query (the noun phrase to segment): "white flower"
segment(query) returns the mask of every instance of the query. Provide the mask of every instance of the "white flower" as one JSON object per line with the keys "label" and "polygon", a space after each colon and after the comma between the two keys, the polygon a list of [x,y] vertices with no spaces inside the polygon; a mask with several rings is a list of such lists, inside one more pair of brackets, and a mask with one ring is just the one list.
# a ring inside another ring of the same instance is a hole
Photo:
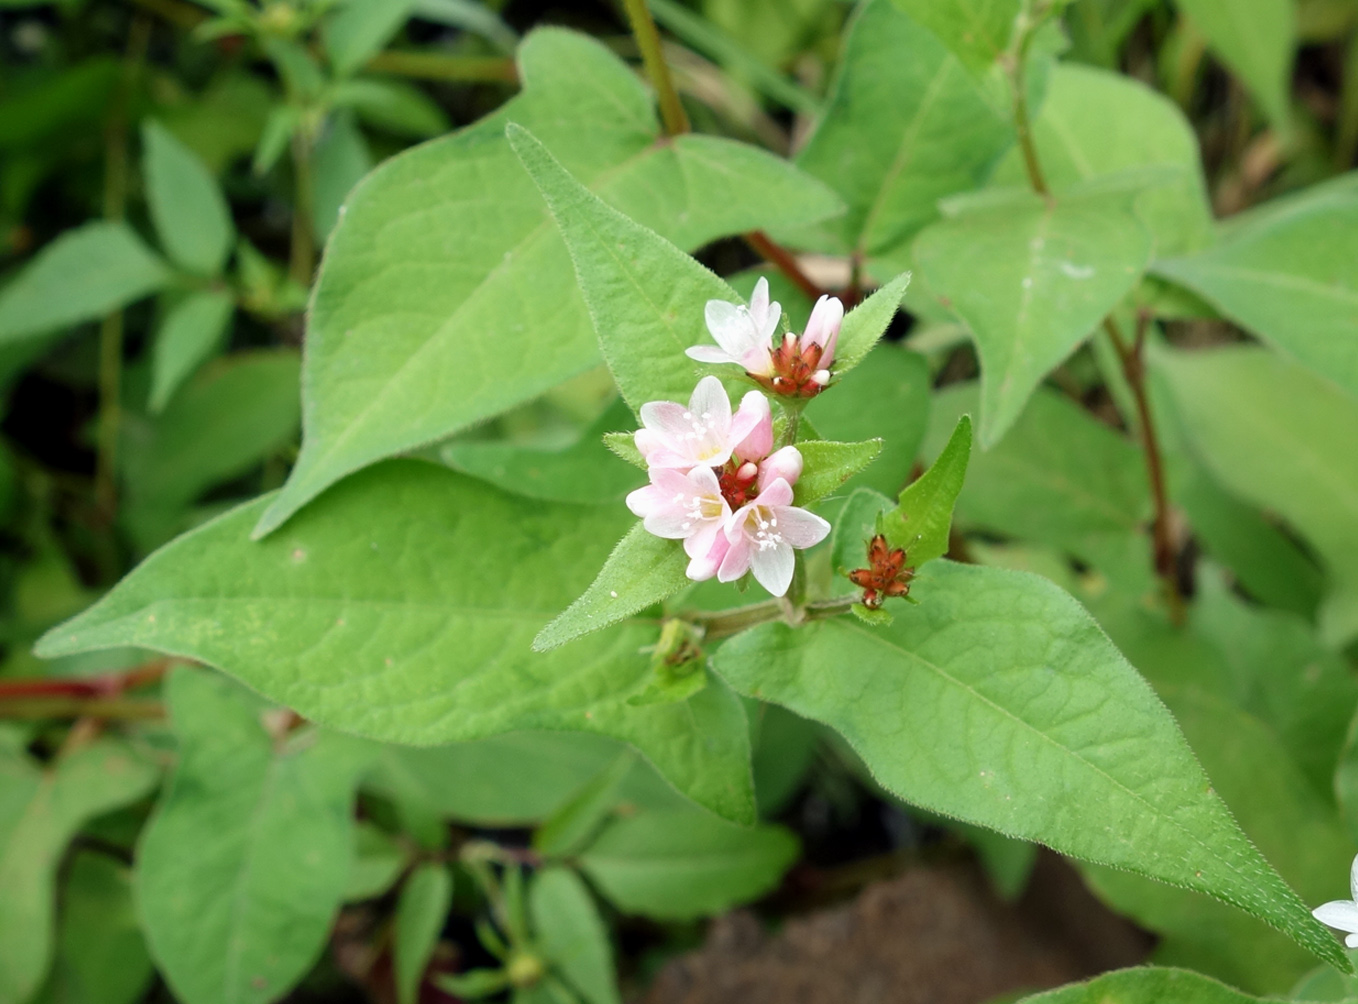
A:
{"label": "white flower", "polygon": [[752,501],[733,513],[726,523],[724,533],[730,545],[719,567],[718,578],[724,582],[735,581],[748,570],[773,596],[783,596],[791,584],[795,563],[794,549],[810,548],[829,535],[831,527],[828,522],[806,510],[792,506],[793,492],[788,482],[780,477],[775,479]]}
{"label": "white flower", "polygon": [[761,424],[767,401],[761,411],[748,395],[733,418],[729,397],[717,377],[709,376],[699,381],[687,407],[673,402],[648,402],[641,407],[640,416],[644,427],[635,433],[634,442],[650,467],[662,467],[687,471],[697,466],[721,467],[730,459],[733,449]]}
{"label": "white flower", "polygon": [[755,286],[749,307],[715,299],[706,302],[705,319],[709,331],[718,346],[700,345],[685,350],[689,357],[704,363],[733,363],[743,366],[750,374],[772,376],[772,338],[778,327],[781,309],[777,302],[770,303],[768,281],[762,277]]}
{"label": "white flower", "polygon": [[1316,919],[1327,926],[1346,932],[1345,945],[1350,948],[1358,948],[1358,857],[1355,857],[1351,870],[1350,881],[1352,900],[1330,901],[1316,908],[1312,912]]}

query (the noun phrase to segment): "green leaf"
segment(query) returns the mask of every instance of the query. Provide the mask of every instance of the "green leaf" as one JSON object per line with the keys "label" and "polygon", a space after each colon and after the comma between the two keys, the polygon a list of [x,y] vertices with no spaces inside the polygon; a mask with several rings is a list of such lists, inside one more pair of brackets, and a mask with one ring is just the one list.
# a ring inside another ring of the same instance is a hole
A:
{"label": "green leaf", "polygon": [[835,521],[831,541],[832,567],[837,572],[845,572],[865,566],[868,543],[878,531],[882,516],[896,506],[894,501],[871,488],[859,488],[850,495]]}
{"label": "green leaf", "polygon": [[[956,519],[963,528],[995,533],[1054,548],[1100,567],[1111,543],[1137,534],[1149,511],[1149,497],[1143,460],[1136,446],[1061,394],[1040,388],[1032,397],[1005,439],[990,450],[973,454],[957,504]],[[930,431],[923,452],[928,458],[938,455],[959,416],[975,412],[979,396],[975,384],[947,388],[935,396]]]}
{"label": "green leaf", "polygon": [[1019,1004],[1172,1004],[1258,1004],[1261,999],[1232,989],[1206,976],[1184,969],[1145,967],[1109,973],[1092,980],[1023,998]]}
{"label": "green leaf", "polygon": [[1206,38],[1209,46],[1249,89],[1274,126],[1285,127],[1290,119],[1290,98],[1293,56],[1298,41],[1294,0],[1256,0],[1246,5],[1234,0],[1178,0],[1178,6]]}
{"label": "green leaf", "polygon": [[447,867],[436,863],[427,863],[415,868],[402,888],[395,915],[392,950],[394,975],[398,1004],[413,1004],[418,1000],[420,984],[452,903],[453,879]]}
{"label": "green leaf", "polygon": [[[1069,186],[1123,172],[1149,168],[1172,168],[1166,182],[1148,189],[1137,201],[1137,211],[1155,237],[1158,257],[1194,250],[1212,241],[1212,217],[1196,134],[1177,104],[1130,76],[1072,63],[1062,63],[1053,68],[1041,110],[1033,126],[1033,136],[1046,182],[1059,194]],[[1027,177],[1020,152],[1014,147],[997,168],[991,184],[1027,185]]]}
{"label": "green leaf", "polygon": [[[635,445],[633,432],[608,432],[603,435],[602,439],[605,446],[610,452],[619,458],[643,470],[647,469],[645,458]],[[630,417],[631,412],[629,407],[628,412]]]}
{"label": "green leaf", "polygon": [[965,64],[974,71],[985,71],[1008,48],[1015,24],[1023,6],[1021,0],[907,0],[894,0],[897,6],[931,30]]}
{"label": "green leaf", "polygon": [[235,306],[233,298],[224,293],[213,291],[194,292],[170,308],[156,333],[152,359],[152,387],[147,407],[154,413],[160,413],[187,378],[220,346],[233,314]]}
{"label": "green leaf", "polygon": [[530,906],[538,947],[560,977],[589,1004],[620,1004],[608,932],[589,892],[576,874],[556,865],[537,872],[530,888]]}
{"label": "green leaf", "polygon": [[[537,449],[498,442],[453,442],[442,447],[441,458],[450,466],[520,495],[552,501],[583,503],[620,503],[627,493],[645,483],[645,478],[619,459],[603,439],[612,431],[635,426],[636,420],[627,405],[619,399],[586,429],[574,445],[560,450]],[[632,432],[619,432],[619,437],[632,447]],[[645,464],[638,451],[637,456],[644,470]]]}
{"label": "green leaf", "polygon": [[332,100],[336,107],[350,108],[368,125],[404,138],[425,139],[450,131],[450,123],[442,108],[416,86],[404,82],[364,78],[345,81],[336,86],[332,93]]}
{"label": "green leaf", "polygon": [[821,225],[826,249],[870,257],[900,249],[919,229],[938,218],[938,199],[979,186],[994,162],[1012,141],[1012,127],[990,107],[976,82],[936,38],[887,0],[872,0],[859,6],[850,23],[828,107],[796,161],[797,165],[838,192],[850,208],[844,216]]}
{"label": "green leaf", "polygon": [[[478,124],[388,160],[356,189],[327,249],[308,322],[303,451],[285,489],[257,530],[266,534],[338,478],[382,458],[432,442],[520,404],[599,362],[599,348],[565,247],[538,191],[503,137],[507,121],[534,130],[570,172],[617,209],[685,249],[697,248],[718,237],[779,224],[800,225],[836,212],[838,202],[828,190],[770,153],[725,140],[689,134],[661,144],[649,93],[629,67],[593,39],[550,27],[532,32],[518,52],[524,92]],[[702,340],[701,302],[689,343]]]}
{"label": "green leaf", "polygon": [[1155,262],[1155,272],[1193,291],[1230,319],[1253,332],[1286,355],[1358,398],[1358,194],[1304,200],[1290,209],[1235,227],[1221,244],[1189,257]]}
{"label": "green leaf", "polygon": [[313,151],[313,223],[318,240],[325,241],[338,223],[344,202],[359,182],[372,168],[374,161],[366,140],[351,114],[343,111],[330,115]]}
{"label": "green leaf", "polygon": [[235,234],[228,205],[214,178],[202,161],[167,129],[154,120],[146,119],[142,125],[147,195],[151,216],[163,247],[173,261],[186,270],[204,276],[215,275],[221,271],[231,250]]}
{"label": "green leaf", "polygon": [[869,628],[842,618],[793,630],[769,624],[730,639],[715,655],[715,669],[743,693],[784,705],[841,732],[885,788],[915,805],[1084,858],[1206,893],[1272,924],[1321,958],[1344,969],[1348,963],[1334,940],[1237,828],[1163,705],[1082,608],[1058,587],[1035,575],[935,561],[914,582],[918,605],[900,608],[890,627]]}
{"label": "green leaf", "polygon": [[954,507],[966,477],[972,442],[971,418],[964,414],[959,420],[949,441],[933,464],[916,480],[901,491],[898,505],[882,517],[882,529],[891,546],[906,549],[908,566],[918,570],[926,563],[947,554]]}
{"label": "green leaf", "polygon": [[155,973],[135,915],[130,869],[103,854],[85,851],[72,856],[62,896],[58,952],[50,981],[38,999],[41,1004],[134,1004],[144,996]]}
{"label": "green leaf", "polygon": [[588,589],[564,611],[546,625],[533,641],[534,651],[547,652],[584,635],[613,625],[650,606],[669,598],[691,584],[685,572],[689,561],[680,542],[658,537],[650,533],[638,521],[617,545]]}
{"label": "green leaf", "polygon": [[123,461],[127,490],[123,521],[144,551],[159,545],[175,533],[186,508],[211,486],[244,473],[260,461],[294,441],[299,419],[297,389],[300,361],[295,350],[262,350],[223,357],[204,370],[170,402],[164,412],[149,423],[125,425]]}
{"label": "green leaf", "polygon": [[368,821],[358,821],[355,831],[355,855],[346,884],[344,895],[344,902],[355,902],[375,898],[385,894],[399,879],[407,864],[407,853],[395,839]]}
{"label": "green leaf", "polygon": [[895,316],[912,278],[911,273],[902,273],[871,294],[844,317],[836,352],[834,368],[836,374],[841,374],[851,369],[864,359],[878,342]]}
{"label": "green leaf", "polygon": [[44,770],[20,751],[0,750],[0,889],[0,956],[6,963],[0,970],[0,1004],[25,1004],[39,988],[53,957],[55,884],[58,867],[69,842],[89,819],[140,799],[152,789],[158,777],[155,767],[118,742],[102,738],[59,759]]}
{"label": "green leaf", "polygon": [[655,642],[655,629],[633,623],[550,655],[533,654],[528,645],[546,621],[579,592],[631,515],[610,507],[580,507],[518,499],[434,465],[401,460],[348,479],[318,502],[285,533],[259,544],[247,540],[248,528],[272,499],[263,497],[185,535],[153,555],[98,604],[39,643],[42,657],[129,644],[187,656],[222,669],[314,722],[384,741],[431,745],[526,729],[554,729],[608,734],[637,746],[671,783],[695,800],[730,818],[749,821],[753,812],[746,727],[740,702],[722,686],[709,686],[684,703],[630,708],[625,698],[645,685],[651,671],[642,647]]}
{"label": "green leaf", "polygon": [[1339,645],[1358,635],[1358,467],[1353,462],[1352,442],[1341,430],[1358,429],[1358,402],[1322,379],[1260,348],[1235,347],[1195,353],[1156,352],[1151,359],[1156,372],[1163,377],[1192,449],[1221,484],[1241,498],[1279,514],[1316,549],[1327,572],[1329,589],[1320,613],[1321,634],[1326,643]]}
{"label": "green leaf", "polygon": [[621,786],[634,765],[634,757],[628,751],[587,782],[547,819],[533,837],[533,848],[542,854],[554,857],[566,857],[579,850],[595,833],[621,797]]}
{"label": "green leaf", "polygon": [[1072,190],[1052,202],[1027,193],[999,197],[957,213],[921,233],[913,245],[918,269],[930,290],[968,325],[982,360],[981,437],[983,448],[995,446],[1017,418],[1036,385],[1080,344],[1138,281],[1152,254],[1151,237],[1129,207],[1130,197],[1124,192]]}
{"label": "green leaf", "polygon": [[0,293],[0,344],[51,334],[80,323],[99,319],[165,286],[171,277],[163,263],[126,224],[98,221],[67,231],[42,249]]}
{"label": "green leaf", "polygon": [[577,181],[531,133],[512,122],[507,128],[508,141],[545,198],[573,260],[578,281],[606,362],[623,396],[635,413],[648,401],[687,401],[699,377],[710,370],[727,379],[729,392],[739,386],[730,367],[698,367],[683,351],[702,340],[702,306],[711,299],[739,302],[739,297],[722,279],[661,236],[618,212]]}
{"label": "green leaf", "polygon": [[894,496],[908,480],[928,424],[930,404],[930,371],[925,357],[893,344],[881,344],[866,357],[866,362],[838,378],[830,391],[815,396],[806,407],[805,415],[820,434],[842,442],[856,442],[880,436],[883,441],[881,452],[867,469],[851,478],[844,486],[845,494],[865,485]]}
{"label": "green leaf", "polygon": [[794,501],[797,506],[807,507],[821,501],[841,487],[852,477],[870,465],[882,449],[882,440],[875,439],[859,443],[840,443],[815,440],[797,443],[797,448],[803,455],[804,470],[795,487]]}
{"label": "green leaf", "polygon": [[335,75],[342,77],[352,74],[372,57],[382,50],[409,18],[416,4],[416,0],[346,0],[325,20],[323,32],[324,46]]}
{"label": "green leaf", "polygon": [[157,811],[140,840],[135,876],[139,909],[154,958],[176,996],[189,1004],[266,1004],[284,995],[309,969],[322,952],[345,890],[353,855],[352,807],[357,776],[368,756],[367,748],[351,739],[318,731],[290,736],[269,733],[267,707],[226,678],[183,667],[173,672],[166,683],[166,700],[180,748],[179,763]]}
{"label": "green leaf", "polygon": [[796,837],[779,826],[761,825],[746,830],[706,814],[683,810],[674,812],[650,812],[616,820],[579,858],[580,866],[602,893],[623,911],[662,920],[683,920],[719,913],[770,891],[800,852]]}

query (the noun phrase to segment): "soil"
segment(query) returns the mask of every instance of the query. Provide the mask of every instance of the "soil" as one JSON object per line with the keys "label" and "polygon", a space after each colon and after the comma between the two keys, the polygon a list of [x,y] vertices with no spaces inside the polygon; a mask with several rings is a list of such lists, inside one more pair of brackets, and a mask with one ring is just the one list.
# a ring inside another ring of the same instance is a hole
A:
{"label": "soil", "polygon": [[848,903],[791,918],[776,932],[770,932],[752,911],[740,911],[713,921],[704,946],[665,965],[641,1004],[977,1004],[1020,991],[1044,989],[1145,960],[1151,938],[1105,909],[1089,894],[1071,868],[1054,855],[1042,855],[1025,895],[1015,904],[1000,901],[977,866],[968,862],[914,866],[898,877],[869,886]]}

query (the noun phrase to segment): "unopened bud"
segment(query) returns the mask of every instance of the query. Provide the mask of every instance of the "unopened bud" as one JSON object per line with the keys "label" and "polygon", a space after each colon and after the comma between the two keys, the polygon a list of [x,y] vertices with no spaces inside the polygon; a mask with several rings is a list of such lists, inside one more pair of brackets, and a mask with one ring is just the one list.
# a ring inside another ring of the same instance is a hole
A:
{"label": "unopened bud", "polygon": [[814,372],[811,378],[812,381],[822,387],[828,385],[830,378],[830,371],[827,369],[821,369]]}
{"label": "unopened bud", "polygon": [[754,480],[758,473],[758,468],[755,463],[747,461],[738,468],[735,474],[736,479],[741,482],[749,482]]}

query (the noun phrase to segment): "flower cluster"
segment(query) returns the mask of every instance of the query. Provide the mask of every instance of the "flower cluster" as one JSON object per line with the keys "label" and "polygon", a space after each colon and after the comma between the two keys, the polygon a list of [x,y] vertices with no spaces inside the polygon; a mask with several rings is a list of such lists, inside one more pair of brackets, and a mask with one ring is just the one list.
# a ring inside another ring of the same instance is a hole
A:
{"label": "flower cluster", "polygon": [[718,378],[707,376],[698,383],[687,406],[671,402],[649,402],[640,409],[643,428],[635,433],[635,443],[648,464],[650,484],[629,494],[627,503],[649,532],[664,538],[683,540],[689,558],[688,577],[697,581],[715,577],[728,583],[750,572],[772,595],[783,596],[791,584],[795,562],[793,551],[818,544],[829,533],[830,525],[818,516],[792,505],[794,485],[802,473],[802,455],[793,445],[774,450],[772,415],[767,397],[755,390],[745,395],[734,415],[727,393]]}
{"label": "flower cluster", "polygon": [[686,350],[687,356],[704,363],[733,363],[742,366],[750,377],[780,396],[808,398],[816,395],[828,385],[844,311],[841,300],[823,295],[816,302],[805,330],[800,337],[787,332],[775,348],[774,340],[781,313],[780,304],[770,301],[767,280],[760,278],[748,307],[718,300],[707,301],[705,312],[706,325],[718,346],[695,346]]}

